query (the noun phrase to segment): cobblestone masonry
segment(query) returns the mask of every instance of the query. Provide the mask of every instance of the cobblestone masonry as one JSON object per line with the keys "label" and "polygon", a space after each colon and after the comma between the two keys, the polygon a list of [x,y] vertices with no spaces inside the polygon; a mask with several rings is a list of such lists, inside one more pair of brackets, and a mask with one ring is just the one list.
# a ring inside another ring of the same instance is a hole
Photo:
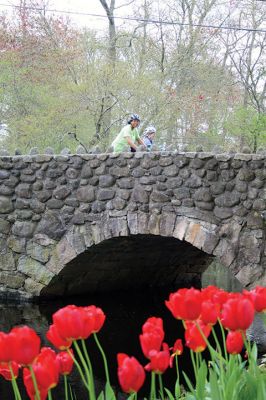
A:
{"label": "cobblestone masonry", "polygon": [[265,244],[266,190],[266,154],[244,154],[178,153],[174,152],[152,153],[140,153],[57,155],[0,156],[0,295],[30,298],[41,295],[56,276],[63,272],[67,265],[95,245],[117,237],[129,237],[133,235],[157,235],[174,238],[187,243],[209,255],[218,257],[223,265],[227,266],[245,287],[251,287],[257,284],[266,285],[266,248]]}

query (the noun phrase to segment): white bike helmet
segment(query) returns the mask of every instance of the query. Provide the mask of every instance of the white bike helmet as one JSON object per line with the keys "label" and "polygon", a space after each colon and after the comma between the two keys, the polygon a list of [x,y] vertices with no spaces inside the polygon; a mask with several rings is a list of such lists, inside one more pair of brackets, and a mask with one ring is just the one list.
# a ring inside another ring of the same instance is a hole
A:
{"label": "white bike helmet", "polygon": [[144,136],[146,136],[153,133],[156,133],[156,129],[155,127],[151,125],[152,126],[148,126],[144,131]]}

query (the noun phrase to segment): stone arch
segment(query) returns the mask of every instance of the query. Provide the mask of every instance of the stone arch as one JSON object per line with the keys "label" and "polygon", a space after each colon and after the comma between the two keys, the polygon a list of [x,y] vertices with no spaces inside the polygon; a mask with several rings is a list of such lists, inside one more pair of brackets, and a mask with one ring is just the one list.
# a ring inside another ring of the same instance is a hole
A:
{"label": "stone arch", "polygon": [[[53,255],[45,267],[53,274],[53,278],[49,281],[40,293],[41,296],[54,295],[60,295],[60,285],[53,283],[57,281],[57,277],[63,275],[68,266],[72,266],[72,273],[74,274],[73,261],[81,259],[84,254],[97,246],[117,238],[136,238],[145,235],[146,238],[153,237],[157,245],[159,245],[158,238],[168,238],[174,241],[179,242],[184,246],[191,246],[190,249],[197,249],[199,255],[205,255],[205,261],[203,262],[202,269],[206,268],[219,242],[216,225],[199,221],[189,217],[179,216],[172,212],[159,214],[153,213],[149,213],[139,212],[131,212],[124,216],[106,214],[99,220],[79,225],[72,226],[56,245]],[[167,242],[174,247],[174,243]]]}

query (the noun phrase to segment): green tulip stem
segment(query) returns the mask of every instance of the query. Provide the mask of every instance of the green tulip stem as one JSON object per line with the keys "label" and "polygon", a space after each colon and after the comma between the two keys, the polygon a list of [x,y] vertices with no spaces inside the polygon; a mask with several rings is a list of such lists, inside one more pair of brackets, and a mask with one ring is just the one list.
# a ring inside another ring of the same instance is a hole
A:
{"label": "green tulip stem", "polygon": [[110,382],[108,366],[105,354],[103,349],[100,343],[96,333],[93,333],[93,336],[101,354],[103,359],[105,372],[107,382],[110,386]]}
{"label": "green tulip stem", "polygon": [[93,392],[95,393],[94,382],[93,370],[89,355],[87,349],[86,344],[84,339],[81,340],[82,346],[82,348],[85,355],[86,360],[90,375],[91,379],[91,383]]}
{"label": "green tulip stem", "polygon": [[179,374],[179,370],[178,359],[178,355],[175,356],[176,371],[177,375],[177,378],[178,384],[180,379]]}
{"label": "green tulip stem", "polygon": [[73,341],[74,345],[74,346],[78,354],[80,360],[82,364],[86,374],[88,381],[88,386],[89,396],[90,400],[94,400],[96,399],[94,389],[94,383],[93,383],[91,374],[89,368],[91,367],[90,365],[88,366],[84,357],[76,340]]}
{"label": "green tulip stem", "polygon": [[216,334],[213,326],[212,330],[212,334],[214,338],[217,349],[217,351],[221,354],[222,354],[221,347]]}
{"label": "green tulip stem", "polygon": [[228,354],[226,348],[226,342],[224,329],[222,324],[220,318],[218,318],[218,322],[221,330],[223,343],[224,351],[226,362],[228,362]]}
{"label": "green tulip stem", "polygon": [[52,396],[51,391],[50,389],[48,392],[48,400],[52,400]]}
{"label": "green tulip stem", "polygon": [[197,369],[195,361],[194,354],[193,350],[190,349],[190,354],[193,367],[194,374],[195,378],[196,381],[197,378]]}
{"label": "green tulip stem", "polygon": [[89,391],[89,387],[87,382],[85,378],[82,370],[78,362],[75,358],[72,353],[68,348],[67,350],[68,354],[69,354],[78,370],[84,384],[87,390]]}
{"label": "green tulip stem", "polygon": [[12,386],[15,397],[16,400],[21,400],[21,397],[18,386],[17,385],[16,379],[14,375],[12,367],[11,362],[9,362],[9,368],[11,375],[12,380],[11,381]]}
{"label": "green tulip stem", "polygon": [[41,400],[39,390],[37,384],[36,378],[32,365],[29,365],[29,369],[31,374],[32,382],[33,380],[33,385],[34,387],[36,400]]}
{"label": "green tulip stem", "polygon": [[155,372],[152,371],[151,374],[151,383],[150,396],[150,400],[155,400],[156,398],[156,391]]}
{"label": "green tulip stem", "polygon": [[65,396],[65,400],[68,400],[68,386],[67,375],[65,374],[63,375],[64,381],[64,386]]}
{"label": "green tulip stem", "polygon": [[166,399],[164,397],[164,390],[163,383],[162,374],[158,374],[159,380],[159,385],[161,394],[161,398],[162,400]]}

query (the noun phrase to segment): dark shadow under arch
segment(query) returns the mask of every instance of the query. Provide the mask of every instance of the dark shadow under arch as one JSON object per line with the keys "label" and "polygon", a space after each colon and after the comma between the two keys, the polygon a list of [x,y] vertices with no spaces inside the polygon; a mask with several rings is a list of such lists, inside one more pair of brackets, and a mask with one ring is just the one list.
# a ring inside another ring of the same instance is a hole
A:
{"label": "dark shadow under arch", "polygon": [[78,295],[134,289],[141,290],[157,287],[163,287],[173,289],[183,286],[200,286],[201,275],[214,258],[188,243],[171,237],[138,234],[125,237],[118,237],[106,240],[89,248],[84,252],[68,263],[40,294],[41,297],[66,296]]}

